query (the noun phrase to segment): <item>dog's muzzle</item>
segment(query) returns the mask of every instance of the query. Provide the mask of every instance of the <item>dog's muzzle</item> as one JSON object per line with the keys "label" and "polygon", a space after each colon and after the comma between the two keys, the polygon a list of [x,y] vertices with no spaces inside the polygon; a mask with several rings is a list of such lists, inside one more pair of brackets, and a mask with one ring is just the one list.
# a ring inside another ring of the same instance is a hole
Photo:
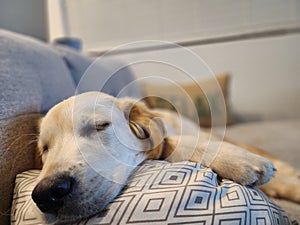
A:
{"label": "dog's muzzle", "polygon": [[70,193],[71,193],[74,186],[74,179],[71,177],[67,175],[57,175],[59,176],[52,177],[48,177],[42,180],[37,184],[32,193],[32,198],[33,200],[41,211],[45,213],[57,214],[58,210],[64,205],[65,200]]}

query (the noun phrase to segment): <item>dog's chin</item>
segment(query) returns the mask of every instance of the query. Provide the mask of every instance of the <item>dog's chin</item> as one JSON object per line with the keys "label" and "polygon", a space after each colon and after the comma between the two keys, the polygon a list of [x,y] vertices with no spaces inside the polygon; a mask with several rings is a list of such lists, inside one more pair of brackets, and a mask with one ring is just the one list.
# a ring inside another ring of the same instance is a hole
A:
{"label": "dog's chin", "polygon": [[[44,213],[44,218],[48,224],[67,224],[73,222],[77,222],[91,217],[102,212],[108,205],[112,201],[114,200],[121,191],[124,186],[123,184],[119,184],[109,181],[102,181],[102,182],[94,186],[94,188],[86,187],[78,187],[77,192],[72,194],[65,202],[63,206],[60,208],[56,214]],[[110,187],[107,189],[108,185]]]}
{"label": "dog's chin", "polygon": [[[102,204],[102,207],[100,206],[95,207],[95,206],[91,209],[87,210],[83,210],[86,208],[80,208],[82,209],[78,210],[75,208],[73,208],[73,212],[71,213],[63,212],[63,210],[57,214],[56,215],[48,213],[44,213],[44,220],[45,220],[47,224],[67,224],[75,222],[78,222],[89,218],[102,212],[101,211],[109,204],[107,202],[106,204]],[[79,214],[75,214],[76,210],[78,213]],[[85,206],[81,206],[79,207],[83,207]]]}
{"label": "dog's chin", "polygon": [[[87,219],[102,212],[101,211],[109,204],[108,203],[95,207],[97,206],[92,206],[94,207],[88,210],[85,210],[84,206],[78,206],[82,208],[79,210],[77,210],[74,206],[72,213],[66,208],[66,210],[63,209],[55,215],[56,214],[44,213],[44,218],[48,225],[49,224],[68,224],[74,222],[79,222],[79,221]],[[78,212],[77,214],[74,212]]]}

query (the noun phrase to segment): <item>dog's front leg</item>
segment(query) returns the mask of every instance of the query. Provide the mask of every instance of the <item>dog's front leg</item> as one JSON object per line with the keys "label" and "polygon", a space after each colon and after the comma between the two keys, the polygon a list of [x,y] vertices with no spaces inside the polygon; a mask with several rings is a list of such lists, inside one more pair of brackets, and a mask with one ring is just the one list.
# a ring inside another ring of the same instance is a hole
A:
{"label": "dog's front leg", "polygon": [[239,147],[226,142],[216,141],[217,140],[209,141],[197,140],[197,137],[185,136],[173,136],[165,139],[165,145],[163,154],[163,158],[169,161],[176,162],[184,160],[188,160],[202,163],[202,164],[211,168],[220,176],[234,181],[244,185],[260,185],[269,181],[272,177],[275,170],[272,163],[267,159],[247,151]]}

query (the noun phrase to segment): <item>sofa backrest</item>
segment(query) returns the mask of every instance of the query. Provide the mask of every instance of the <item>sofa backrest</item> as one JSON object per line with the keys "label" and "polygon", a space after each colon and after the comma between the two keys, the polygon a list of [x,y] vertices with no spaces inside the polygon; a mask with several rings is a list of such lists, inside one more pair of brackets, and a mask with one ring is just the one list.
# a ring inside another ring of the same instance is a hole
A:
{"label": "sofa backrest", "polygon": [[[75,51],[58,46],[54,47],[29,37],[24,36],[0,29],[0,177],[1,181],[0,186],[0,225],[4,225],[9,224],[10,207],[14,184],[14,179],[16,174],[34,167],[34,161],[36,142],[38,131],[38,121],[42,114],[46,113],[51,107],[63,100],[73,95],[88,91],[102,91],[115,96],[119,96],[140,97],[141,91],[139,87],[134,84],[134,76],[120,61],[112,59],[106,60],[96,60],[85,56]],[[130,88],[126,88],[129,84]]]}
{"label": "sofa backrest", "polygon": [[68,69],[63,60],[54,50],[47,45],[31,38],[15,34],[4,30],[0,30],[0,176],[1,180],[0,185],[0,225],[9,224],[10,207],[13,191],[14,179],[16,174],[25,170],[33,168],[34,162],[35,141],[37,137],[37,124],[42,112],[45,112],[55,104],[75,93],[75,86]]}

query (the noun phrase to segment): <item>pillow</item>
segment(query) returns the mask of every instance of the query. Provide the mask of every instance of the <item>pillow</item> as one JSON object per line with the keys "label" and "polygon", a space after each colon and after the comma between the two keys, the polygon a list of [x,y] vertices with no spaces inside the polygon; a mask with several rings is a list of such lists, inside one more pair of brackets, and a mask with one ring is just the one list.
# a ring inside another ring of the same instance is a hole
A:
{"label": "pillow", "polygon": [[[192,120],[198,119],[201,126],[223,125],[231,123],[230,111],[228,95],[229,74],[220,74],[215,77],[198,82],[184,83],[179,83],[179,86],[174,83],[160,84],[147,82],[143,84],[146,98],[146,101],[150,107],[157,108],[164,108],[173,110],[175,109]],[[195,107],[196,111],[192,109]]]}
{"label": "pillow", "polygon": [[0,225],[8,224],[9,220],[9,211],[11,204],[13,186],[15,175],[34,166],[35,139],[38,133],[37,121],[39,120],[41,112],[45,112],[55,104],[73,95],[75,91],[75,87],[68,69],[59,55],[46,44],[36,39],[12,32],[0,29],[0,133],[0,175],[1,179],[0,186]]}
{"label": "pillow", "polygon": [[[0,29],[0,86],[2,94],[1,95],[1,101],[4,101],[6,110],[1,110],[0,114],[2,117],[2,112],[21,114],[19,113],[37,112],[41,111],[46,112],[57,103],[73,95],[75,91],[75,87],[69,71],[60,55],[56,52],[48,45],[36,39],[19,34],[3,30]],[[32,102],[39,103],[38,107],[29,108],[33,106]]]}
{"label": "pillow", "polygon": [[88,57],[74,50],[64,46],[56,45],[55,48],[64,60],[70,71],[75,84],[76,84],[76,90],[77,94],[90,91],[101,91],[116,97],[133,97],[138,98],[142,96],[141,88],[135,83],[136,78],[130,69],[128,65],[121,61],[117,56],[113,57],[104,57],[94,58]]}
{"label": "pillow", "polygon": [[[228,224],[232,225],[237,224],[276,224],[280,225],[291,224],[291,222],[283,210],[271,201],[258,189],[254,187],[245,187],[228,180],[223,180],[221,184],[218,183],[217,176],[210,168],[206,168],[198,163],[189,162],[169,163],[165,161],[149,160],[142,164],[132,176],[123,192],[101,213],[87,220],[75,224],[81,225],[86,224],[161,224]],[[11,224],[19,225],[34,224],[45,224],[42,214],[37,208],[31,199],[31,192],[35,184],[39,171],[35,170],[31,170],[17,175],[16,180],[12,210]]]}

